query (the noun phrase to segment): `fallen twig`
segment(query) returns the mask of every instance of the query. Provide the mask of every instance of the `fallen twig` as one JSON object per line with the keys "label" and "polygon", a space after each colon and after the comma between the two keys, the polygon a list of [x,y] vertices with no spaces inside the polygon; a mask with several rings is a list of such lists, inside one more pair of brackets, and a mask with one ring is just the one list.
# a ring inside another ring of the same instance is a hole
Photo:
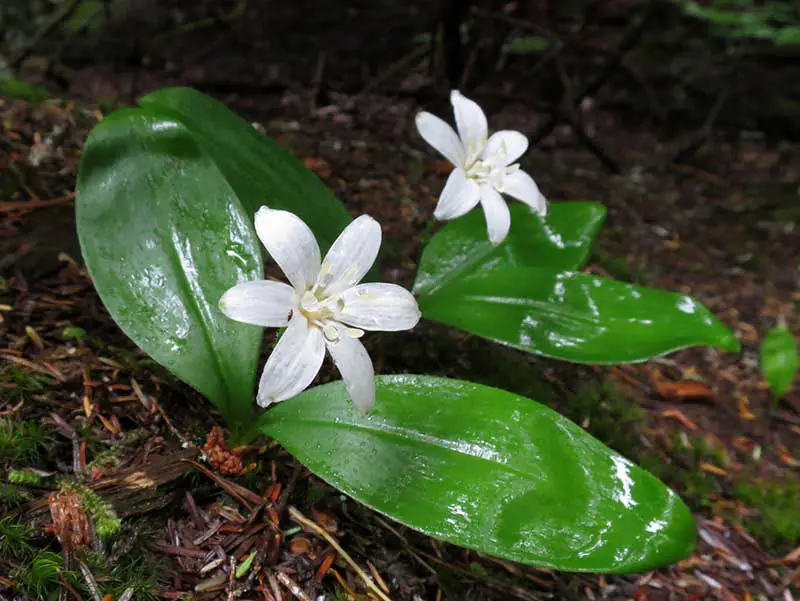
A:
{"label": "fallen twig", "polygon": [[9,62],[9,66],[13,69],[18,68],[22,63],[26,59],[33,53],[38,45],[56,28],[70,16],[80,3],[76,0],[69,0],[53,14],[51,18],[38,30],[30,40]]}
{"label": "fallen twig", "polygon": [[313,521],[304,516],[301,512],[291,505],[289,508],[289,515],[291,519],[312,531],[326,540],[353,569],[364,582],[367,587],[373,592],[383,601],[392,601],[372,579],[349,555],[341,546],[336,539],[323,528]]}
{"label": "fallen twig", "polygon": [[[630,26],[623,36],[615,51],[593,78],[588,81],[572,99],[573,106],[578,106],[583,99],[598,92],[608,81],[631,50],[635,48],[641,38],[653,4],[652,0],[648,0],[638,15],[632,21]],[[550,134],[564,117],[562,108],[558,107],[551,115],[549,119],[537,130],[531,138],[531,142],[535,144]]]}
{"label": "fallen twig", "polygon": [[311,600],[297,583],[289,577],[286,573],[278,571],[276,574],[278,581],[287,588],[287,590],[301,601],[311,601]]}
{"label": "fallen twig", "polygon": [[27,211],[70,203],[74,200],[74,193],[70,192],[60,197],[43,200],[17,201],[6,201],[0,202],[0,213],[5,212]]}

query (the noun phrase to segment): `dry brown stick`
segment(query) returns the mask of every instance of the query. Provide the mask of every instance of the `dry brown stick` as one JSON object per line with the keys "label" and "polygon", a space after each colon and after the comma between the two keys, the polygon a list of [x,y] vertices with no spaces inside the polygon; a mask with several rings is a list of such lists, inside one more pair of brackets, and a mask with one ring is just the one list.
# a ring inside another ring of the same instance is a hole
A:
{"label": "dry brown stick", "polygon": [[9,62],[9,65],[13,70],[20,66],[35,50],[38,45],[56,28],[63,22],[67,20],[79,4],[78,0],[70,0],[62,5],[52,16],[34,35],[31,39]]}
{"label": "dry brown stick", "polygon": [[234,499],[249,511],[252,511],[253,507],[263,504],[264,500],[250,490],[220,476],[206,467],[191,459],[183,459],[183,461],[191,465],[196,469],[214,481]]}
{"label": "dry brown stick", "polygon": [[621,173],[621,169],[617,162],[598,144],[585,128],[579,108],[574,100],[574,93],[572,83],[567,74],[560,56],[555,55],[555,65],[563,90],[563,106],[562,111],[563,115],[570,124],[578,138],[598,159],[610,172],[617,174]]}
{"label": "dry brown stick", "polygon": [[51,199],[44,200],[22,201],[10,201],[0,202],[0,212],[26,211],[69,203],[74,200],[74,193],[71,192],[63,196]]}
{"label": "dry brown stick", "polygon": [[[615,72],[623,60],[638,43],[641,38],[653,4],[653,0],[647,0],[639,14],[631,20],[631,24],[612,54],[594,77],[583,86],[572,98],[572,102],[577,106],[585,97],[593,95],[601,89]],[[562,120],[563,116],[561,107],[557,107],[548,120],[530,138],[533,145],[551,133]]]}
{"label": "dry brown stick", "polygon": [[79,561],[79,567],[83,577],[94,601],[102,601],[96,579],[87,565],[83,561]]}
{"label": "dry brown stick", "polygon": [[382,601],[392,601],[371,578],[350,556],[341,546],[334,537],[315,522],[307,518],[298,510],[293,506],[289,506],[289,515],[291,519],[312,531],[326,540],[353,569],[371,591],[375,593]]}
{"label": "dry brown stick", "polygon": [[309,97],[309,113],[312,114],[318,109],[317,102],[320,95],[324,79],[324,75],[327,58],[327,54],[324,50],[320,50],[319,52],[316,66],[311,85],[311,91]]}
{"label": "dry brown stick", "polygon": [[689,158],[705,144],[712,132],[713,127],[723,108],[729,97],[732,87],[732,81],[729,81],[727,85],[720,91],[713,106],[707,115],[702,125],[697,131],[690,135],[689,140],[668,158],[664,162],[662,159],[662,164],[675,163],[679,163],[684,161]]}
{"label": "dry brown stick", "polygon": [[355,106],[365,97],[365,95],[381,85],[393,76],[412,66],[415,61],[419,61],[429,49],[423,45],[415,48],[369,80],[357,94],[350,99],[348,105]]}
{"label": "dry brown stick", "polygon": [[68,581],[64,576],[60,570],[57,574],[57,576],[62,586],[62,590],[67,590],[73,597],[77,601],[83,601],[82,596],[72,587]]}
{"label": "dry brown stick", "polygon": [[289,577],[286,573],[278,571],[276,574],[278,581],[285,586],[289,592],[301,601],[311,601],[311,600],[297,583]]}

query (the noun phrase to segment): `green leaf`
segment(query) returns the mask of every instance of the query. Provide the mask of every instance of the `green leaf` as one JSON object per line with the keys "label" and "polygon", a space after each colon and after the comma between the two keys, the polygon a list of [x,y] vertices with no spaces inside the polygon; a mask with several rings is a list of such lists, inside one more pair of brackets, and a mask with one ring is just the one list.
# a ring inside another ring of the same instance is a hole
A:
{"label": "green leaf", "polygon": [[602,224],[606,211],[602,204],[588,202],[554,203],[544,221],[530,208],[520,203],[511,204],[511,227],[509,235],[502,244],[495,246],[489,243],[483,211],[474,211],[445,225],[431,240],[422,253],[414,287],[415,294],[430,295],[439,288],[454,280],[481,269],[492,269],[497,265],[522,265],[570,270],[580,269],[586,261],[593,241]]}
{"label": "green leaf", "polygon": [[47,100],[50,96],[49,92],[43,87],[25,82],[12,76],[8,76],[0,72],[0,95],[12,99],[22,99],[27,100],[33,103],[39,103]]}
{"label": "green leaf", "polygon": [[377,403],[374,412],[364,417],[355,409],[341,381],[313,388],[267,412],[261,419],[260,431],[274,438],[315,474],[360,502],[400,522],[436,538],[507,559],[561,570],[623,573],[650,569],[679,560],[692,550],[696,531],[692,515],[678,497],[652,476],[603,445],[578,426],[543,405],[504,391],[467,382],[424,376],[385,376],[377,378]]}
{"label": "green leaf", "polygon": [[504,49],[507,54],[526,56],[533,54],[541,54],[550,46],[550,42],[544,37],[536,35],[523,35],[513,37],[510,41],[505,44]]}
{"label": "green leaf", "polygon": [[794,380],[796,372],[800,366],[800,358],[796,342],[790,331],[784,326],[780,326],[771,329],[762,342],[760,360],[762,373],[776,399],[783,397],[790,388]]}
{"label": "green leaf", "polygon": [[244,560],[237,568],[235,572],[235,578],[237,579],[241,578],[248,573],[251,567],[258,552],[257,550],[253,550]]}
{"label": "green leaf", "polygon": [[238,282],[263,277],[262,260],[250,215],[244,210],[236,192],[216,164],[181,123],[147,109],[118,112],[101,122],[87,139],[78,176],[76,210],[78,233],[84,258],[96,288],[110,314],[128,336],[157,361],[211,400],[235,429],[245,425],[252,415],[253,386],[262,330],[234,322],[221,314],[216,303],[225,291]]}
{"label": "green leaf", "polygon": [[317,176],[275,141],[261,133],[222,104],[210,97],[190,88],[169,88],[148,95],[138,100],[142,106],[171,117],[192,133],[197,143],[212,160],[234,190],[238,199],[252,218],[259,207],[266,204],[271,208],[289,210],[297,215],[313,230],[323,254],[351,220],[349,213]]}
{"label": "green leaf", "polygon": [[525,351],[565,360],[584,363],[618,363],[639,361],[688,346],[708,344],[733,351],[738,350],[740,344],[732,332],[698,302],[689,297],[666,291],[642,287],[588,274],[502,264],[497,264],[490,270],[482,270],[454,280],[434,293],[420,296],[419,301],[422,316]]}

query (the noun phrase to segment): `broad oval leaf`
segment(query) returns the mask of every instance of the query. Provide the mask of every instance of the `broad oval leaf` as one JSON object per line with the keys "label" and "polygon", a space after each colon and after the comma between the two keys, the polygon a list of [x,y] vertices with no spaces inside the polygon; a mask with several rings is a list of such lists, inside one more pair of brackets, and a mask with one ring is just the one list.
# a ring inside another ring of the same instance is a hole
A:
{"label": "broad oval leaf", "polygon": [[94,129],[86,143],[78,176],[76,207],[78,233],[85,262],[101,299],[118,325],[141,349],[215,403],[234,429],[245,424],[252,414],[252,394],[262,330],[237,323],[223,316],[216,305],[223,292],[238,282],[263,277],[262,259],[250,217],[227,179],[182,123],[146,110],[123,110],[104,120]]}
{"label": "broad oval leaf", "polygon": [[366,505],[428,535],[506,559],[562,570],[623,573],[650,569],[679,560],[693,549],[695,534],[694,519],[679,497],[648,473],[603,445],[575,424],[545,406],[502,390],[466,382],[432,376],[379,376],[376,409],[368,416],[361,415],[354,407],[341,381],[313,388],[267,412],[260,420],[260,430],[278,441],[315,474]]}
{"label": "broad oval leaf", "polygon": [[420,296],[419,303],[423,317],[460,328],[474,334],[530,352],[569,361],[585,363],[619,363],[640,361],[685,347],[706,344],[733,351],[740,349],[735,335],[701,304],[690,297],[662,290],[647,288],[588,274],[502,264],[458,278],[431,294]]}
{"label": "broad oval leaf", "polygon": [[495,246],[488,241],[485,219],[481,211],[474,211],[445,225],[424,248],[414,284],[414,292],[420,295],[431,294],[449,282],[480,269],[491,269],[500,264],[537,267],[548,267],[562,270],[577,270],[586,262],[593,241],[602,225],[606,212],[604,205],[591,202],[568,202],[553,204],[545,220],[529,207],[521,203],[511,203],[511,228],[508,236],[502,244]]}
{"label": "broad oval leaf", "polygon": [[313,172],[271,138],[265,136],[218,101],[191,88],[168,88],[150,94],[140,99],[139,104],[162,115],[167,115],[179,122],[194,136],[196,142],[209,156],[234,190],[238,199],[251,216],[263,205],[290,211],[299,216],[313,231],[324,253],[352,219],[342,204]]}
{"label": "broad oval leaf", "polygon": [[783,397],[790,388],[800,365],[800,358],[795,338],[786,326],[780,326],[771,329],[762,342],[760,356],[761,371],[773,394],[776,399]]}

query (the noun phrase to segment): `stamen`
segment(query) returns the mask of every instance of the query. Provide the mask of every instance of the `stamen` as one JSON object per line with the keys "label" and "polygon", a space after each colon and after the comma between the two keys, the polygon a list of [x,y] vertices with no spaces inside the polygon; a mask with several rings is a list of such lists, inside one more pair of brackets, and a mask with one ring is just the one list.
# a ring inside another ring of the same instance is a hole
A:
{"label": "stamen", "polygon": [[315,283],[310,292],[316,295],[318,291],[324,288],[327,284],[329,279],[330,271],[330,264],[326,259],[322,264]]}
{"label": "stamen", "polygon": [[360,329],[348,327],[345,331],[348,337],[355,339],[359,339],[364,335],[364,331]]}
{"label": "stamen", "polygon": [[340,338],[338,328],[334,324],[330,323],[325,323],[322,327],[323,336],[330,342],[338,342]]}

